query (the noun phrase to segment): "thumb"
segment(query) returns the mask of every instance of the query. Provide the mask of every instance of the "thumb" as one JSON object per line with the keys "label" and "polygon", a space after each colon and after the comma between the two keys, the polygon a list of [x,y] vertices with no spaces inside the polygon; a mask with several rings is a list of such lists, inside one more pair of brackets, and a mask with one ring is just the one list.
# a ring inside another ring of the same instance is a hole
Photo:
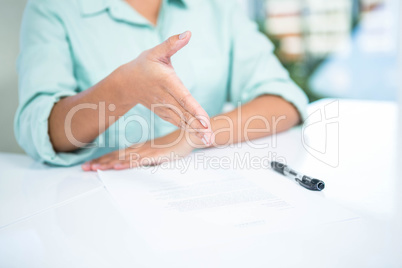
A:
{"label": "thumb", "polygon": [[169,38],[161,44],[155,47],[153,50],[157,57],[161,60],[165,62],[170,62],[170,58],[180,50],[188,44],[191,38],[191,31],[187,31],[183,33],[182,34],[173,36]]}

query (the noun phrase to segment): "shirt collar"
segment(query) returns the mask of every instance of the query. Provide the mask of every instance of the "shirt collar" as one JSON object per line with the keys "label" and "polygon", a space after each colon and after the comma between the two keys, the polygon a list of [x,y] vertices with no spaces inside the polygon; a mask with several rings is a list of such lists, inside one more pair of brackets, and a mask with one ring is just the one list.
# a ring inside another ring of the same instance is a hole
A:
{"label": "shirt collar", "polygon": [[[82,15],[87,16],[95,15],[102,12],[107,10],[115,1],[124,1],[122,0],[80,0],[81,11]],[[189,6],[189,2],[193,1],[191,0],[168,0],[169,2],[178,4],[180,6],[184,8],[188,8]]]}
{"label": "shirt collar", "polygon": [[81,14],[85,16],[94,15],[106,10],[109,6],[109,5],[108,1],[102,0],[81,0],[79,1],[81,10]]}

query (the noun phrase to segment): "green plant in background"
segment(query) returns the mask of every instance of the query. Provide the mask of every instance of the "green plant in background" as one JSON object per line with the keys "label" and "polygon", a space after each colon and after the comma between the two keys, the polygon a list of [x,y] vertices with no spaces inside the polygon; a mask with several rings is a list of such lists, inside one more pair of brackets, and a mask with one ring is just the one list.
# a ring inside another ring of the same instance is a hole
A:
{"label": "green plant in background", "polygon": [[316,94],[311,90],[309,86],[309,82],[310,78],[317,68],[324,62],[326,58],[318,59],[315,60],[311,59],[305,58],[300,61],[287,61],[283,59],[279,49],[279,40],[268,36],[275,46],[274,54],[278,57],[282,64],[288,71],[293,81],[305,92],[308,97],[310,102],[313,102],[320,99],[326,96],[320,96]]}
{"label": "green plant in background", "polygon": [[[358,23],[362,12],[367,12],[368,9],[374,8],[372,4],[367,8],[366,0],[340,0],[336,2],[327,1],[277,0],[249,0],[251,8],[251,15],[259,26],[260,31],[264,33],[271,40],[275,46],[275,53],[281,62],[288,71],[291,77],[305,92],[312,102],[328,96],[321,96],[313,92],[309,85],[310,78],[320,66],[331,54],[337,50],[337,44],[349,37]],[[298,53],[292,55],[291,51],[285,51],[283,44],[292,39],[297,41],[299,48]],[[271,23],[274,19],[276,23]],[[377,0],[378,3],[383,0]],[[290,28],[281,26],[290,26]]]}

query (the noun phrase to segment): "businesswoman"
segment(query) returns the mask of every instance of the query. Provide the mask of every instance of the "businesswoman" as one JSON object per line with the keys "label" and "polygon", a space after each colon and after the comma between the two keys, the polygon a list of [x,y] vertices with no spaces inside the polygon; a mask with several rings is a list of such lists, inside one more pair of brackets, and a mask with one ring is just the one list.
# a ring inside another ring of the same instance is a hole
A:
{"label": "businesswoman", "polygon": [[[159,164],[159,160],[172,154],[185,156],[195,148],[223,145],[261,137],[289,129],[303,120],[307,100],[305,95],[290,79],[287,73],[272,53],[274,47],[257,29],[256,25],[247,18],[234,0],[29,0],[24,13],[21,32],[21,51],[18,61],[20,102],[15,121],[15,132],[19,144],[34,158],[53,165],[68,166],[83,163],[82,168],[86,171],[101,169],[124,169],[133,167],[132,154],[139,159],[153,159],[152,164]],[[222,115],[223,106],[228,101],[238,108],[233,111]],[[260,130],[246,133],[245,128]]]}

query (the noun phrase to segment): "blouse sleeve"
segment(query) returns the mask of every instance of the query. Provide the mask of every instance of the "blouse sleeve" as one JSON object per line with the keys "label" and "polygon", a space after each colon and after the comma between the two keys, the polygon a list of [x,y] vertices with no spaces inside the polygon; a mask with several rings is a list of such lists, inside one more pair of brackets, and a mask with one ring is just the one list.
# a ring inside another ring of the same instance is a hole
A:
{"label": "blouse sleeve", "polygon": [[76,164],[85,160],[94,152],[90,149],[84,149],[71,153],[56,153],[53,148],[48,133],[48,119],[54,104],[62,98],[77,94],[77,84],[74,74],[72,57],[66,32],[62,21],[52,9],[52,4],[47,1],[30,0],[25,9],[21,28],[20,53],[17,66],[19,77],[19,106],[15,118],[15,132],[16,138],[21,147],[33,158],[51,164],[65,166]]}
{"label": "blouse sleeve", "polygon": [[[290,78],[288,73],[273,53],[274,47],[267,37],[258,31],[257,24],[253,22],[244,14],[245,12],[235,3],[231,7],[231,17],[232,33],[231,56],[232,54],[230,85],[229,99],[236,107],[240,103],[246,103],[261,95],[269,94],[279,96],[294,105],[298,111],[303,121],[306,117],[306,111],[308,100],[305,94]],[[236,1],[227,1],[229,2],[238,2]]]}

